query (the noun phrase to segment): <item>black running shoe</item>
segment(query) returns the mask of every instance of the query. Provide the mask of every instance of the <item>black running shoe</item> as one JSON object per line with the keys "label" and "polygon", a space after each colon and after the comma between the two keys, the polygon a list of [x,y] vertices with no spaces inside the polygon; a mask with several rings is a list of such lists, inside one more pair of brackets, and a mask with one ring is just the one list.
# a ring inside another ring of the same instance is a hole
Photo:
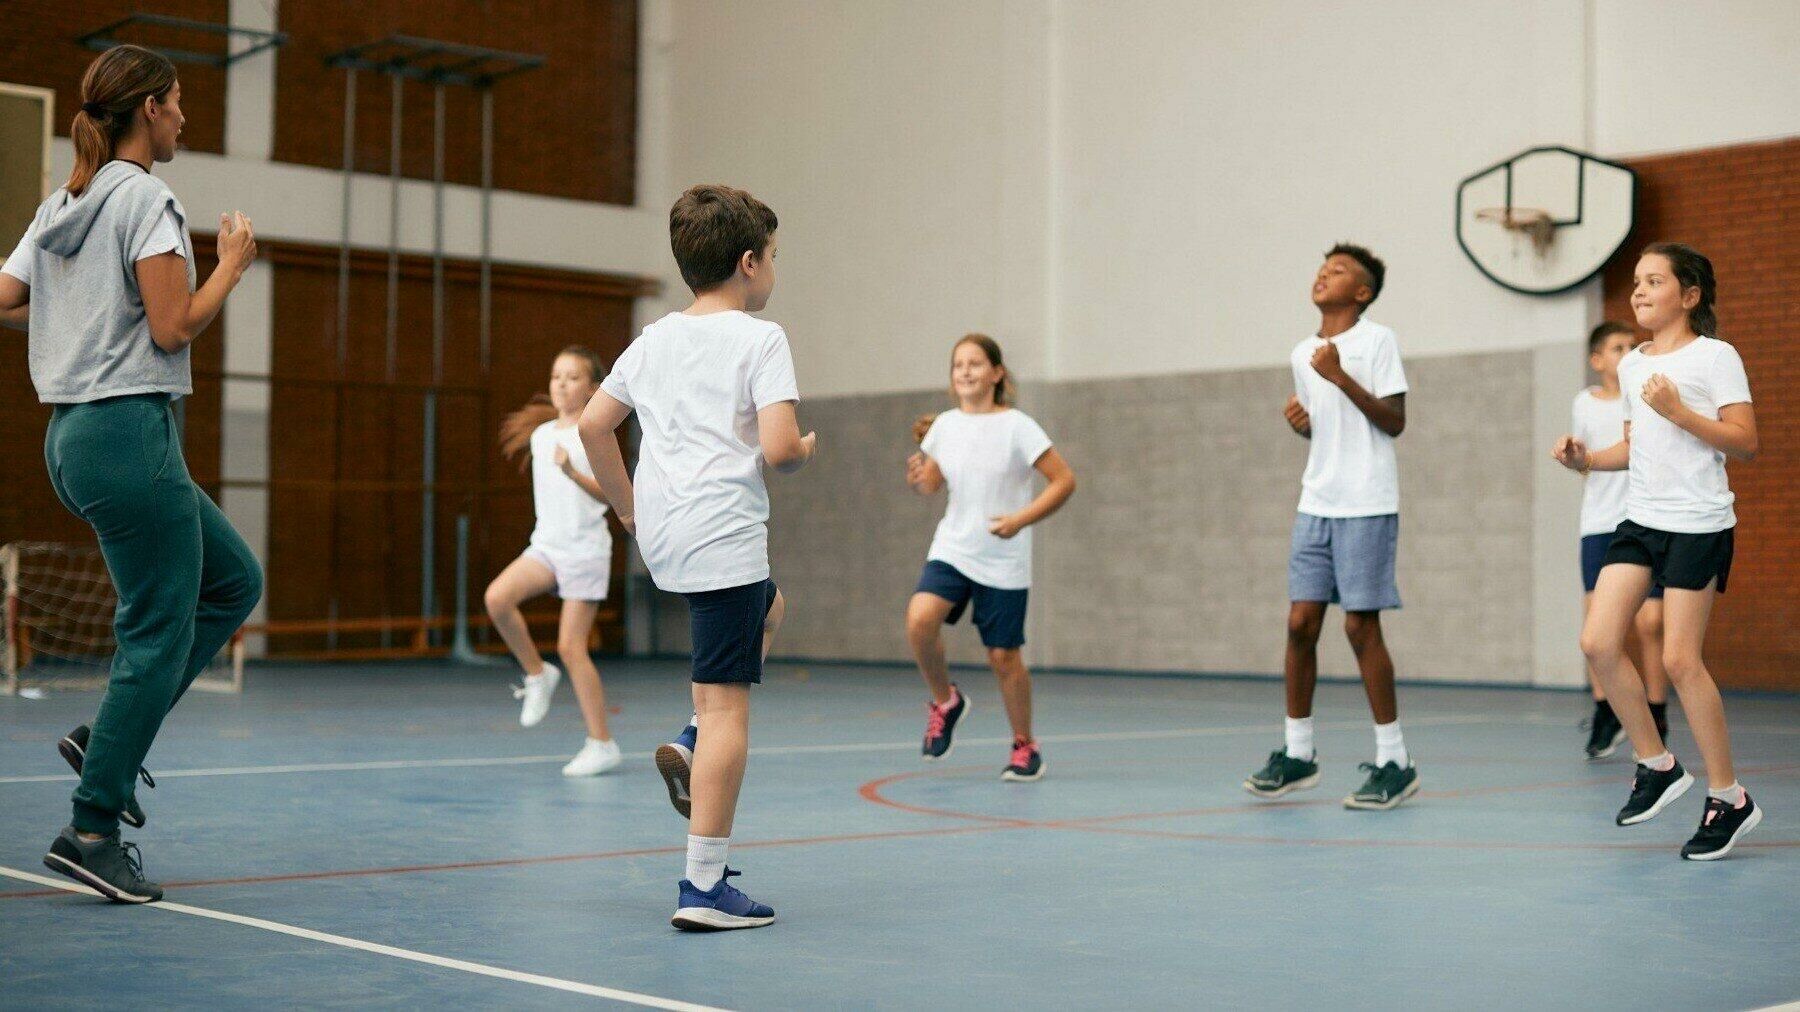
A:
{"label": "black running shoe", "polygon": [[160,900],[164,894],[161,886],[144,878],[140,852],[135,844],[122,841],[117,831],[97,841],[81,840],[73,826],[60,831],[44,859],[45,866],[93,889],[115,902],[128,903],[148,903]]}
{"label": "black running shoe", "polygon": [[1045,764],[1036,741],[1015,740],[1012,749],[1009,764],[1003,771],[1001,779],[1009,781],[1034,781],[1041,778],[1045,770]]}
{"label": "black running shoe", "polygon": [[933,760],[944,758],[950,754],[953,746],[953,736],[956,725],[968,711],[971,705],[954,682],[950,685],[956,698],[953,707],[941,707],[934,702],[927,702],[928,714],[927,725],[922,744],[922,757]]}
{"label": "black running shoe", "polygon": [[1627,735],[1610,704],[1604,700],[1597,700],[1592,718],[1589,722],[1590,734],[1585,749],[1587,760],[1594,761],[1611,756],[1626,739]]}
{"label": "black running shoe", "polygon": [[1660,739],[1667,743],[1669,736],[1669,725],[1667,715],[1667,702],[1658,703],[1650,702],[1649,707]]}
{"label": "black running shoe", "polygon": [[1287,753],[1285,748],[1279,748],[1272,752],[1266,765],[1260,770],[1250,775],[1243,783],[1244,789],[1255,796],[1265,798],[1277,798],[1291,792],[1316,786],[1319,781],[1320,769],[1315,756],[1313,761],[1294,758]]}
{"label": "black running shoe", "polygon": [[[88,725],[80,725],[57,743],[58,751],[79,776],[83,771],[85,755],[91,732]],[[127,800],[124,810],[119,813],[120,820],[133,828],[142,828],[148,818],[133,795]],[[138,775],[145,786],[154,789],[157,783],[147,769],[140,767]]]}
{"label": "black running shoe", "polygon": [[1616,818],[1616,824],[1622,826],[1632,825],[1647,821],[1655,816],[1668,805],[1685,793],[1693,783],[1693,777],[1676,761],[1668,771],[1656,771],[1640,763],[1634,764],[1634,781],[1629,799]]}
{"label": "black running shoe", "polygon": [[1681,857],[1687,860],[1706,861],[1717,860],[1726,856],[1741,837],[1759,824],[1762,818],[1761,810],[1746,793],[1743,806],[1734,808],[1723,800],[1708,796],[1702,821],[1696,833],[1682,848]]}

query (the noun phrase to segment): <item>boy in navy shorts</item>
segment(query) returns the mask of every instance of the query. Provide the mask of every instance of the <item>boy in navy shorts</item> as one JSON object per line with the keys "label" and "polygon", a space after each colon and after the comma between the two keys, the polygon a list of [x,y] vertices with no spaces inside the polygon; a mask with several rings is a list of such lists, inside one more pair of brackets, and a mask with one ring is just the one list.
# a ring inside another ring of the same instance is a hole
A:
{"label": "boy in navy shorts", "polygon": [[1358,663],[1374,719],[1377,753],[1365,784],[1343,800],[1350,809],[1391,810],[1419,790],[1419,777],[1405,749],[1397,714],[1393,665],[1381,632],[1380,611],[1401,607],[1395,576],[1398,528],[1398,483],[1394,441],[1404,429],[1407,385],[1393,330],[1363,318],[1363,311],[1381,292],[1386,266],[1365,248],[1340,243],[1328,251],[1312,286],[1312,299],[1322,318],[1317,334],[1300,342],[1291,357],[1296,390],[1283,411],[1291,428],[1311,443],[1292,539],[1289,566],[1290,607],[1285,664],[1287,714],[1285,747],[1272,753],[1266,765],[1243,782],[1247,792],[1269,799],[1318,784],[1319,768],[1313,744],[1312,703],[1317,674],[1316,648],[1328,604],[1338,603],[1345,612],[1345,630]]}
{"label": "boy in navy shorts", "polygon": [[[624,527],[637,537],[643,558],[658,588],[685,596],[691,613],[694,718],[676,740],[659,748],[656,759],[678,813],[690,819],[686,871],[672,923],[683,930],[707,931],[766,926],[775,913],[729,884],[725,859],[747,757],[750,686],[761,681],[763,661],[784,614],[785,602],[770,576],[767,548],[769,501],[761,464],[791,473],[812,459],[817,435],[800,433],[796,417],[797,387],[787,337],[780,326],[749,315],[765,308],[775,283],[776,217],[768,207],[740,189],[697,185],[682,195],[670,212],[671,243],[681,274],[695,295],[692,306],[654,322],[622,354],[581,417],[579,429],[597,480]],[[642,433],[635,480],[627,476],[614,432],[635,409]]]}

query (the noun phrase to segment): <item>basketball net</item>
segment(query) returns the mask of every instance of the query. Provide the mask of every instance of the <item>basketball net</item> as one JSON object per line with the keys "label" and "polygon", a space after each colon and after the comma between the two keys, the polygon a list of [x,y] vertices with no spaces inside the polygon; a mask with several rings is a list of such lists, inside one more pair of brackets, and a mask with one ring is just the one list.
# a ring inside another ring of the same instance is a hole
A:
{"label": "basketball net", "polygon": [[1510,232],[1522,233],[1530,239],[1534,251],[1540,258],[1545,255],[1554,242],[1556,227],[1551,215],[1547,210],[1525,207],[1497,207],[1479,210],[1474,214],[1477,220],[1497,223]]}

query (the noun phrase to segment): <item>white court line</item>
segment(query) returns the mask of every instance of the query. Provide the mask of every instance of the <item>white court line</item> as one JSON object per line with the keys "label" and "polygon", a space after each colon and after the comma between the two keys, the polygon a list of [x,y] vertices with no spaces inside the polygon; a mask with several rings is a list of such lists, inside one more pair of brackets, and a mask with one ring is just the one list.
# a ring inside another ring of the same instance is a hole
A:
{"label": "white court line", "polygon": [[1794,1001],[1775,1005],[1768,1006],[1760,1009],[1753,1010],[1753,1012],[1800,1012],[1800,1001]]}
{"label": "white court line", "polygon": [[[542,756],[490,757],[394,760],[165,770],[154,774],[159,780],[171,778],[435,768],[484,767],[568,762],[566,754]],[[1147,740],[1273,732],[1269,721],[1248,725],[1195,727],[1157,730],[1081,733],[1039,736],[1039,741],[1049,743],[1080,743]],[[749,751],[752,756],[827,754],[913,750],[920,746],[917,740],[894,742],[876,742],[752,747]],[[1509,719],[1474,714],[1414,717],[1406,722],[1411,727],[1505,722]],[[72,774],[0,776],[0,784],[74,782],[80,778]],[[1321,730],[1367,728],[1367,720],[1333,722],[1320,722],[1315,726]],[[1011,745],[1011,737],[959,739],[963,745],[992,746]]]}
{"label": "white court line", "polygon": [[[236,924],[364,952],[567,992],[654,1008],[690,1012],[720,1012],[717,1008],[657,996],[528,973],[421,952],[236,914],[164,901],[142,906]],[[26,882],[85,895],[99,895],[85,887],[68,881],[0,866],[0,875]]]}

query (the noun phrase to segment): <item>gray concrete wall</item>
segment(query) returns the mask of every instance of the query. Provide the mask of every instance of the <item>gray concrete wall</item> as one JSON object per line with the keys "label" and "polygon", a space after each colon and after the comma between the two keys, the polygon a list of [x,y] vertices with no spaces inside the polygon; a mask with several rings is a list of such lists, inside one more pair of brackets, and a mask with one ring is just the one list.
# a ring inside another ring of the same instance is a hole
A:
{"label": "gray concrete wall", "polygon": [[[1041,422],[1080,477],[1075,499],[1038,529],[1027,657],[1038,665],[1118,669],[1277,673],[1280,669],[1286,598],[1286,556],[1307,444],[1289,431],[1278,414],[1292,384],[1286,368],[1027,385],[1020,405]],[[1409,425],[1399,444],[1402,495],[1399,573],[1404,609],[1387,617],[1389,639],[1403,679],[1530,682],[1534,679],[1533,492],[1538,440],[1533,430],[1534,360],[1527,351],[1410,360]],[[803,424],[820,432],[820,458],[797,476],[772,475],[772,566],[792,605],[777,654],[824,659],[907,660],[900,620],[943,503],[911,494],[901,479],[914,416],[948,405],[943,392],[812,399],[801,405]],[[1326,674],[1352,675],[1355,666],[1335,620],[1328,627],[1320,664]],[[661,612],[662,649],[686,649],[685,613],[675,602]],[[950,631],[953,660],[980,661],[974,632],[965,626]]]}

